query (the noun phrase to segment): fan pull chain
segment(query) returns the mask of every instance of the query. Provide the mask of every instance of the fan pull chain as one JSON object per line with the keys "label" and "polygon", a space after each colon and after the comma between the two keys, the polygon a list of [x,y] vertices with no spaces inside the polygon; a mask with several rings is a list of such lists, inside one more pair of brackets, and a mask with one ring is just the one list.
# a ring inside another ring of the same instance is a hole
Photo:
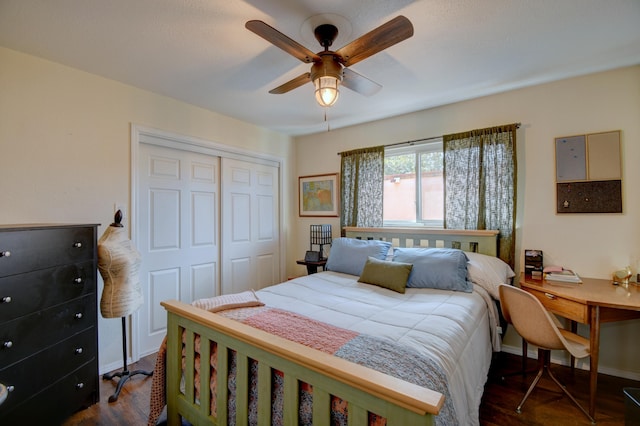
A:
{"label": "fan pull chain", "polygon": [[329,119],[328,121],[327,109],[329,109],[325,107],[324,110],[324,120],[327,124],[327,132],[329,132],[331,131]]}

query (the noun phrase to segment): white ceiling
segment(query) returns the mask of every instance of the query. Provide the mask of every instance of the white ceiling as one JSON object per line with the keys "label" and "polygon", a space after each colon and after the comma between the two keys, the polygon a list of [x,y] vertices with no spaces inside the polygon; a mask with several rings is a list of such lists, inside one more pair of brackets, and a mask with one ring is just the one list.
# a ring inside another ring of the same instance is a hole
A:
{"label": "white ceiling", "polygon": [[640,0],[223,0],[0,0],[0,46],[21,51],[193,104],[244,121],[292,135],[327,131],[324,110],[316,104],[311,83],[279,96],[267,91],[309,70],[308,66],[244,28],[245,21],[259,18],[315,52],[323,50],[313,36],[311,23],[323,23],[315,15],[327,15],[331,23],[337,23],[340,33],[332,47],[333,51],[398,15],[405,15],[414,25],[414,36],[353,66],[353,70],[384,86],[380,92],[368,98],[344,88],[337,103],[326,112],[333,129],[553,80],[640,63]]}

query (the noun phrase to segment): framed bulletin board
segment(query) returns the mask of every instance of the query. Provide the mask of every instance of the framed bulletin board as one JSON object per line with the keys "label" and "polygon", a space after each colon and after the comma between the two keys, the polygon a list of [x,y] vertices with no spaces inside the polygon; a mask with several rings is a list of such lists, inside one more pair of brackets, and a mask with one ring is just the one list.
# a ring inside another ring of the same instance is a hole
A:
{"label": "framed bulletin board", "polygon": [[620,130],[598,133],[555,138],[556,181],[557,213],[622,213],[622,178],[620,140]]}
{"label": "framed bulletin board", "polygon": [[582,180],[587,180],[587,162],[586,143],[585,135],[557,138],[555,141],[556,161],[556,182],[562,182]]}
{"label": "framed bulletin board", "polygon": [[573,182],[557,183],[557,213],[622,213],[621,180],[606,180],[604,181],[593,181]]}
{"label": "framed bulletin board", "polygon": [[587,144],[589,156],[589,180],[622,180],[620,143],[620,131],[600,133],[587,135]]}

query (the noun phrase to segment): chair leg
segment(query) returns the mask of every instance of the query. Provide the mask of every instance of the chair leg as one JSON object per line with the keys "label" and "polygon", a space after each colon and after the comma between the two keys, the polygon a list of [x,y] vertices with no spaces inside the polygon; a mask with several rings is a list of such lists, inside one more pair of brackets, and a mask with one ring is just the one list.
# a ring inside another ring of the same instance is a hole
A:
{"label": "chair leg", "polygon": [[520,375],[524,378],[528,375],[537,371],[536,369],[527,370],[528,354],[528,344],[525,339],[522,339],[522,358],[521,362],[522,366],[520,370],[506,373],[503,373],[500,377],[501,380],[505,380],[506,378],[511,376]]}
{"label": "chair leg", "polygon": [[537,384],[541,377],[543,373],[545,368],[545,364],[544,362],[545,358],[542,349],[538,349],[538,373],[529,387],[525,395],[516,409],[516,411],[519,415],[521,413],[521,409],[527,399]]}
{"label": "chair leg", "polygon": [[573,396],[559,380],[553,375],[550,369],[550,362],[548,362],[546,368],[548,373],[551,378],[569,398],[583,413],[590,421],[592,424],[596,424],[595,419],[589,415],[588,411],[583,408],[582,406]]}
{"label": "chair leg", "polygon": [[592,424],[596,424],[595,420],[589,414],[569,392],[566,388],[552,373],[550,367],[550,358],[551,352],[548,350],[538,348],[538,372],[522,400],[516,409],[517,413],[521,414],[521,409],[527,399],[537,384],[545,370],[556,384],[583,413],[589,419]]}
{"label": "chair leg", "polygon": [[[572,320],[570,322],[570,329],[572,333],[577,334],[577,322]],[[575,371],[575,364],[576,358],[572,355],[570,356],[570,360],[571,372],[574,373]]]}

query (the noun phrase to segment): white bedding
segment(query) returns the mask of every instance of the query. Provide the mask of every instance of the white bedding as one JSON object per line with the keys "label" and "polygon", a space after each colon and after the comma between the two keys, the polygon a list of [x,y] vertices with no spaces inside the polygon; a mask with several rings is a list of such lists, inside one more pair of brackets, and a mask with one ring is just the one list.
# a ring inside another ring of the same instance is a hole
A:
{"label": "white bedding", "polygon": [[339,327],[374,336],[385,337],[413,348],[439,362],[447,375],[452,400],[460,425],[479,425],[479,407],[492,356],[492,332],[495,328],[495,305],[487,306],[488,294],[481,288],[475,285],[472,293],[457,292],[444,290],[407,288],[404,294],[367,284],[357,282],[358,277],[340,273],[327,271],[295,279],[257,291],[258,298],[268,306],[289,310]]}

